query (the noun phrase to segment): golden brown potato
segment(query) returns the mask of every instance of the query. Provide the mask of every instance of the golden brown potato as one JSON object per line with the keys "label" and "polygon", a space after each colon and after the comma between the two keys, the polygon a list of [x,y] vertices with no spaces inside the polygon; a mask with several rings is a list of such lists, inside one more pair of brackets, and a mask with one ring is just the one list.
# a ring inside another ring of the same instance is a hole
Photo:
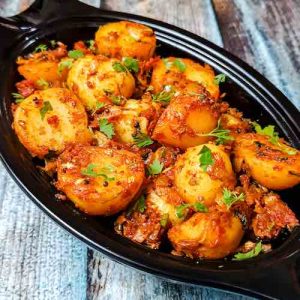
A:
{"label": "golden brown potato", "polygon": [[[235,176],[233,172],[229,156],[223,149],[221,146],[217,146],[213,144],[206,144],[195,147],[189,148],[184,154],[180,156],[175,164],[175,179],[174,181],[178,191],[179,195],[181,195],[186,202],[191,203],[201,202],[202,203],[209,207],[215,203],[216,199],[222,192],[225,187],[232,189],[235,184]],[[201,150],[208,150],[212,162],[206,166],[200,162],[200,157],[204,154],[200,154]]]}
{"label": "golden brown potato", "polygon": [[81,210],[90,215],[112,215],[126,208],[138,192],[144,180],[144,167],[143,162],[139,155],[133,153],[123,149],[119,150],[115,149],[103,148],[95,146],[86,146],[79,145],[68,148],[58,158],[57,176],[58,174],[57,188],[65,193],[70,200]]}
{"label": "golden brown potato", "polygon": [[169,57],[169,58],[162,59],[157,62],[154,67],[151,80],[151,84],[154,88],[154,92],[157,93],[163,90],[165,85],[178,85],[179,82],[185,80],[194,81],[199,83],[203,85],[210,94],[213,99],[219,99],[219,86],[214,83],[215,74],[212,68],[206,64],[203,66],[189,59]]}
{"label": "golden brown potato", "polygon": [[290,188],[300,183],[300,151],[286,145],[280,140],[278,144],[274,144],[269,141],[269,137],[264,135],[251,133],[247,133],[237,136],[234,146],[234,165],[236,172],[245,171],[260,184],[270,189],[279,190]]}
{"label": "golden brown potato", "polygon": [[156,40],[155,35],[152,29],[144,25],[126,21],[121,21],[119,22],[106,24],[100,27],[96,33],[95,38],[96,44],[98,48],[99,53],[106,56],[119,58],[126,57],[132,57],[143,60],[147,60],[153,56],[156,46]]}
{"label": "golden brown potato", "polygon": [[68,90],[63,88],[52,88],[41,91],[37,91],[20,103],[15,109],[13,127],[21,142],[33,156],[37,156],[42,158],[51,151],[59,153],[64,150],[67,144],[72,143],[88,142],[91,138],[90,132],[87,127],[88,123],[87,116],[83,106],[76,96]]}
{"label": "golden brown potato", "polygon": [[67,82],[68,87],[77,95],[88,110],[94,110],[99,102],[110,103],[110,95],[119,96],[130,97],[134,91],[135,87],[135,82],[133,77],[128,71],[119,72],[113,68],[114,64],[119,62],[117,59],[109,58],[102,56],[86,55],[86,56],[78,59],[74,62],[68,75]]}
{"label": "golden brown potato", "polygon": [[191,218],[184,222],[171,228],[168,233],[168,236],[177,254],[184,254],[189,257],[194,258],[217,259],[222,258],[234,252],[237,248],[244,234],[240,220],[230,212],[211,211],[207,213],[195,213]]}
{"label": "golden brown potato", "polygon": [[173,98],[173,99],[169,105],[162,114],[159,119],[152,135],[152,138],[160,142],[160,143],[175,146],[184,149],[208,142],[212,137],[202,136],[200,134],[210,133],[217,125],[219,114],[219,109],[218,105],[211,102],[208,98],[200,100],[198,96],[193,96],[181,95]]}

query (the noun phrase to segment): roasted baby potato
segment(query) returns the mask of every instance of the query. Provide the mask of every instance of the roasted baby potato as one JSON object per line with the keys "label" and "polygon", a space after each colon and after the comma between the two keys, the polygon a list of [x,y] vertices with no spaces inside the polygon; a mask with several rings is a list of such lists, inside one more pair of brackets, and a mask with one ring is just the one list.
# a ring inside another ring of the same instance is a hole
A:
{"label": "roasted baby potato", "polygon": [[101,118],[105,118],[114,125],[115,135],[115,140],[124,143],[134,143],[134,137],[139,133],[145,134],[150,136],[156,123],[158,119],[160,110],[160,106],[148,99],[140,100],[136,100],[130,99],[122,106],[112,105],[114,106],[109,106],[105,109],[104,113],[100,115]]}
{"label": "roasted baby potato", "polygon": [[14,112],[14,118],[13,127],[19,139],[32,155],[42,158],[51,151],[58,153],[64,150],[67,144],[72,143],[88,142],[91,138],[90,132],[87,127],[88,123],[87,116],[83,106],[77,97],[67,89],[61,88],[51,88],[41,91],[37,91],[20,103],[16,108]]}
{"label": "roasted baby potato", "polygon": [[219,99],[219,86],[214,82],[215,74],[212,68],[206,64],[203,66],[189,59],[170,57],[169,58],[161,59],[155,64],[152,75],[151,80],[151,86],[153,86],[155,94],[162,91],[166,85],[177,85],[182,81],[186,79],[192,81],[197,82],[203,85],[210,94],[213,99]]}
{"label": "roasted baby potato", "polygon": [[146,60],[152,57],[154,53],[156,45],[156,40],[155,35],[152,29],[144,25],[126,21],[120,21],[122,22],[110,23],[106,24],[100,27],[96,33],[95,37],[95,41],[98,48],[99,53],[106,56],[119,58],[126,57],[132,57],[143,60]]}
{"label": "roasted baby potato", "polygon": [[118,150],[93,146],[77,145],[67,149],[59,156],[57,166],[57,188],[65,193],[68,198],[81,210],[90,215],[103,215],[105,216],[112,215],[126,208],[138,192],[144,180],[144,167],[143,162],[139,155],[133,153],[122,149]]}
{"label": "roasted baby potato", "polygon": [[300,183],[300,152],[297,150],[287,145],[282,141],[273,144],[268,136],[254,133],[246,133],[236,137],[233,153],[234,153],[234,165],[236,172],[240,172],[243,170],[247,173],[260,184],[270,189],[279,190],[290,188]]}
{"label": "roasted baby potato", "polygon": [[211,101],[208,97],[201,100],[195,95],[180,95],[175,97],[161,115],[159,119],[152,135],[152,138],[160,142],[160,143],[175,146],[184,149],[205,143],[212,139],[211,137],[202,135],[211,132],[217,125],[219,114],[219,106]]}
{"label": "roasted baby potato", "polygon": [[243,236],[244,232],[242,228],[242,225],[238,217],[236,217],[230,212],[211,211],[206,213],[195,213],[191,218],[184,222],[171,228],[168,233],[168,236],[177,254],[183,254],[192,258],[217,259],[222,258],[234,252],[237,248]]}
{"label": "roasted baby potato", "polygon": [[133,94],[135,86],[135,82],[133,76],[127,71],[119,71],[114,68],[115,64],[121,62],[116,59],[103,56],[86,55],[86,56],[78,59],[74,62],[68,74],[67,83],[68,87],[76,94],[88,110],[94,110],[100,102],[111,103],[110,96],[123,96],[127,98]]}
{"label": "roasted baby potato", "polygon": [[[178,158],[174,168],[175,174],[175,180],[174,180],[178,193],[186,202],[191,203],[199,202],[204,204],[208,207],[216,203],[216,197],[220,195],[225,187],[231,189],[235,186],[236,179],[232,169],[232,166],[228,155],[221,146],[217,146],[213,144],[205,144],[196,147],[188,148],[186,152]],[[202,161],[203,154],[204,156]]]}

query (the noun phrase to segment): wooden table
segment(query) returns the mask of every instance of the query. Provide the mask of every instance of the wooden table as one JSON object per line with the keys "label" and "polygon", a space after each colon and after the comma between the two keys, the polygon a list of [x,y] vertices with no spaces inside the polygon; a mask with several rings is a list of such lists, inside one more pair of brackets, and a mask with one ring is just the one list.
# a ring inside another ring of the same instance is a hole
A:
{"label": "wooden table", "polygon": [[[130,300],[141,299],[251,299],[207,288],[197,288],[171,283],[118,264],[90,249],[57,226],[37,208],[31,202],[20,190],[0,165],[0,299],[126,299]],[[101,3],[102,8],[134,13],[162,20],[194,32],[225,48],[243,59],[267,77],[293,101],[300,108],[300,9],[299,0],[258,0],[254,1],[236,0],[175,0],[171,1],[147,0],[108,0]],[[0,0],[0,14],[6,16],[15,14],[26,8],[33,0]],[[86,0],[86,2],[99,7],[99,0]]]}

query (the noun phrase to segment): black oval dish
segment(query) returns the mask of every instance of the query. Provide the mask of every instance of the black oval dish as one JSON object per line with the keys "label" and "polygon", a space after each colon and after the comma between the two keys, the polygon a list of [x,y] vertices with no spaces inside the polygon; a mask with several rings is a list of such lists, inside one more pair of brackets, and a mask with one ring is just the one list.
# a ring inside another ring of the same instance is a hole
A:
{"label": "black oval dish", "polygon": [[[12,101],[11,94],[14,90],[14,84],[18,78],[15,63],[16,56],[32,51],[36,45],[50,39],[60,40],[70,45],[76,40],[93,38],[97,26],[108,22],[126,19],[146,24],[154,29],[159,43],[158,54],[188,57],[210,64],[219,72],[227,74],[230,79],[222,88],[228,95],[228,102],[245,112],[246,117],[260,120],[263,125],[271,123],[277,125],[281,135],[286,137],[289,142],[296,147],[300,147],[300,112],[269,81],[246,64],[224,50],[202,38],[176,27],[154,20],[130,14],[99,10],[88,6],[74,0],[48,0],[36,1],[27,11],[13,18],[0,18],[0,65],[2,77],[0,88],[0,96],[2,100],[0,104],[0,133],[1,137],[0,150],[3,163],[16,182],[37,205],[61,226],[93,248],[120,262],[136,268],[177,282],[221,288],[234,292],[242,293],[262,298],[300,299],[300,257],[299,248],[300,228],[295,229],[289,237],[272,252],[247,261],[234,262],[225,260],[213,261],[195,261],[173,256],[166,252],[150,250],[134,243],[114,233],[112,226],[113,219],[88,217],[75,209],[71,203],[56,201],[54,196],[56,192],[49,182],[49,178],[38,171],[31,157],[19,142],[11,127],[12,117],[10,106]],[[299,188],[295,188],[283,193],[284,198],[299,217],[300,213],[300,206],[298,202]]]}

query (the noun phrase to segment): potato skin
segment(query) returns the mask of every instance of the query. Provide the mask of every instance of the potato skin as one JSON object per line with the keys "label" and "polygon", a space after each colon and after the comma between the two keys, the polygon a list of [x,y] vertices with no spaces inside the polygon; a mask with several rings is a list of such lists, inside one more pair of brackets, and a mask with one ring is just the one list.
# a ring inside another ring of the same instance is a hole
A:
{"label": "potato skin", "polygon": [[95,109],[97,103],[102,102],[107,103],[111,103],[109,96],[112,95],[118,96],[119,95],[128,98],[131,96],[135,88],[135,82],[133,76],[128,72],[118,72],[113,68],[113,64],[120,61],[113,58],[109,58],[102,56],[86,55],[86,56],[78,59],[74,62],[71,69],[68,74],[67,83],[68,87],[77,95],[87,109],[91,110]]}
{"label": "potato skin", "polygon": [[245,133],[237,136],[234,145],[233,154],[234,152],[234,167],[236,172],[245,171],[260,184],[270,189],[279,190],[290,188],[300,183],[300,153],[299,151],[280,142],[283,147],[291,151],[291,150],[296,151],[296,154],[290,155],[285,152],[283,152],[280,146],[272,144],[267,136],[253,133]]}
{"label": "potato skin", "polygon": [[126,21],[119,21],[121,22],[109,23],[104,25],[100,27],[96,33],[95,37],[95,41],[98,48],[99,53],[106,56],[119,58],[126,57],[132,57],[143,60],[147,60],[153,56],[156,46],[156,38],[154,33],[152,29],[144,25]]}
{"label": "potato skin", "polygon": [[[87,116],[83,106],[77,97],[67,89],[61,88],[52,88],[35,92],[19,104],[14,111],[14,116],[13,127],[18,137],[21,142],[33,156],[37,156],[41,159],[51,151],[59,153],[63,151],[67,144],[77,142],[82,143],[91,141],[91,136],[87,127],[88,123]],[[43,120],[41,114],[41,110],[45,102],[50,102],[52,109],[48,111]]]}
{"label": "potato skin", "polygon": [[[213,144],[205,144],[196,147],[188,148],[186,152],[178,158],[174,168],[175,174],[175,178],[174,182],[179,194],[185,201],[189,203],[202,202],[208,207],[216,203],[216,197],[222,193],[224,187],[231,189],[235,186],[236,181],[228,154],[223,150],[221,146],[217,146]],[[207,147],[211,150],[214,162],[213,165],[209,166],[206,171],[201,168],[199,158],[199,154],[203,146]]]}
{"label": "potato skin", "polygon": [[[118,150],[98,147],[96,146],[77,145],[67,149],[58,157],[57,170],[58,180],[56,185],[59,190],[63,191],[72,202],[81,210],[90,215],[101,215],[105,216],[112,215],[126,208],[138,192],[144,180],[144,167],[143,162],[139,155],[133,153],[123,149]],[[107,181],[105,177],[100,176],[96,177],[88,176],[82,174],[82,170],[86,169],[90,163],[96,165],[95,173],[104,173],[113,180]]]}
{"label": "potato skin", "polygon": [[189,257],[193,258],[216,259],[222,258],[234,252],[240,243],[244,233],[240,220],[230,212],[213,211],[206,213],[195,213],[191,218],[184,222],[171,228],[168,233],[168,237],[172,244],[175,250],[179,254],[184,254]]}
{"label": "potato skin", "polygon": [[[219,86],[214,83],[214,79],[215,75],[214,70],[210,66],[206,65],[202,66],[201,64],[197,63],[190,59],[178,58],[185,66],[185,71],[180,71],[173,63],[177,58],[173,57],[169,57],[165,59],[160,59],[155,65],[153,71],[151,79],[151,84],[154,88],[154,92],[157,93],[163,90],[165,85],[177,85],[179,81],[187,80],[197,82],[203,85],[210,94],[213,99],[219,99]],[[167,67],[168,63],[172,66]]]}
{"label": "potato skin", "polygon": [[174,146],[183,149],[208,142],[212,138],[205,136],[200,136],[198,135],[208,133],[214,129],[217,125],[219,114],[219,110],[218,105],[211,102],[209,98],[201,100],[196,96],[180,95],[173,98],[171,102],[161,115],[157,123],[153,133],[152,138],[163,144]]}

